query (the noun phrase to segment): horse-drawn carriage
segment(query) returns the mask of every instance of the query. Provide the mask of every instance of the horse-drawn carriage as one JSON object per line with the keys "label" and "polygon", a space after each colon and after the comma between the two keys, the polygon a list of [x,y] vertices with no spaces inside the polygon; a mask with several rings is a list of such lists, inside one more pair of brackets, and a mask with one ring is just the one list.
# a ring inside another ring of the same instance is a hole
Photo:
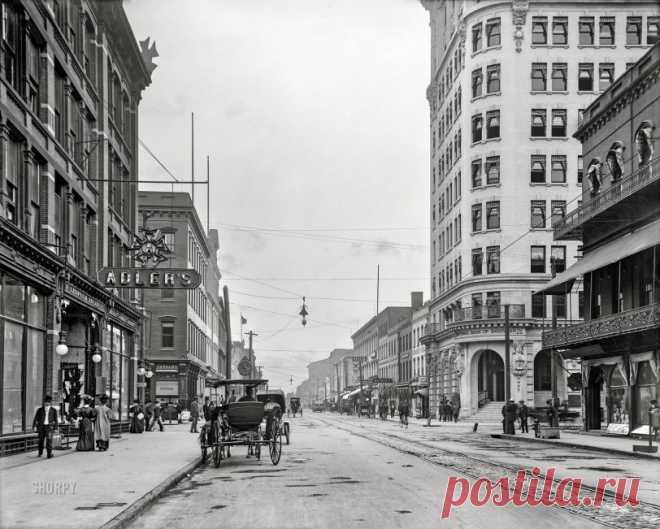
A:
{"label": "horse-drawn carriage", "polygon": [[298,397],[290,397],[290,401],[289,412],[295,417],[298,412],[300,412],[301,417],[302,415],[302,410],[301,399]]}
{"label": "horse-drawn carriage", "polygon": [[[199,436],[202,459],[205,463],[210,453],[215,467],[219,466],[222,459],[231,457],[231,448],[238,445],[247,446],[249,457],[253,455],[260,460],[262,447],[268,447],[271,462],[275,465],[279,464],[282,448],[282,436],[289,444],[289,423],[282,421],[282,415],[286,412],[284,393],[277,390],[267,390],[267,380],[260,379],[256,380],[213,380],[213,386],[216,391],[222,387],[225,391],[225,402],[212,408]],[[246,395],[235,402],[229,402],[230,386],[244,386]],[[254,391],[261,387],[265,388],[254,396]]]}

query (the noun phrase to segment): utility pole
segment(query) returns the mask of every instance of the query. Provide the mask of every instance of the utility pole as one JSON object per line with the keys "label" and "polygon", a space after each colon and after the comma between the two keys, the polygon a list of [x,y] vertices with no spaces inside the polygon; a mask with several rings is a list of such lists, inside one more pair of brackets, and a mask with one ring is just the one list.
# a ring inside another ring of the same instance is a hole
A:
{"label": "utility pole", "polygon": [[194,113],[191,113],[191,176],[192,198],[193,209],[195,205],[195,178],[194,155],[195,157],[194,148]]}
{"label": "utility pole", "polygon": [[510,378],[510,308],[509,304],[504,304],[504,329],[505,351],[505,400],[509,401],[511,397]]}
{"label": "utility pole", "polygon": [[207,217],[206,221],[207,235],[208,237],[210,225],[210,157],[207,155],[207,198]]}
{"label": "utility pole", "polygon": [[[231,325],[230,316],[230,311],[229,292],[226,284],[223,288],[224,308],[224,312],[226,332],[226,354],[225,371],[227,379],[231,379],[232,353]],[[226,386],[225,392],[227,395],[228,389]]]}
{"label": "utility pole", "polygon": [[250,330],[247,334],[249,338],[249,350],[248,350],[251,369],[251,376],[254,377],[255,375],[255,362],[253,350],[253,337],[259,335]]}

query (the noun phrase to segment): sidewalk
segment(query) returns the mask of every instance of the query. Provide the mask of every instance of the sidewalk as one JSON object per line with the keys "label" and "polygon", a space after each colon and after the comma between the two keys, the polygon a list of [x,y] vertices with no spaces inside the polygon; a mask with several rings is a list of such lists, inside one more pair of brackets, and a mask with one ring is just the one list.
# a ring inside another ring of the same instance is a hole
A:
{"label": "sidewalk", "polygon": [[54,451],[53,459],[46,459],[46,453],[38,459],[36,451],[0,459],[0,528],[35,529],[45,527],[96,529],[102,526],[134,505],[146,502],[153,494],[154,489],[159,489],[169,480],[191,471],[201,459],[196,435],[189,432],[190,425],[165,425],[164,432],[146,432],[142,434],[122,434],[122,439],[111,439],[108,452],[76,452],[74,442],[72,450]]}

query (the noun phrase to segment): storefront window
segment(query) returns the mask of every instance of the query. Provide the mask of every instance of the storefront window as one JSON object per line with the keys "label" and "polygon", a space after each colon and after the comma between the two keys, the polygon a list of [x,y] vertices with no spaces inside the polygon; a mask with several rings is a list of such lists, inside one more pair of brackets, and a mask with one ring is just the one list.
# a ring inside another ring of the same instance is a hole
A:
{"label": "storefront window", "polygon": [[9,276],[4,276],[4,307],[3,314],[8,317],[23,321],[25,320],[25,286],[16,279]]}
{"label": "storefront window", "polygon": [[635,427],[649,424],[648,413],[650,405],[650,401],[657,398],[657,388],[658,382],[653,372],[649,361],[645,361],[638,364],[637,383],[635,389],[635,402],[636,400],[634,423]]}
{"label": "storefront window", "polygon": [[608,416],[608,423],[625,424],[629,424],[629,414],[628,397],[627,392],[628,388],[626,380],[618,367],[615,367],[612,371],[610,378],[609,391]]}
{"label": "storefront window", "polygon": [[112,413],[111,415],[113,419],[118,420],[119,418],[120,393],[121,369],[121,364],[120,362],[121,356],[120,354],[112,352],[111,377],[111,393],[110,393]]}
{"label": "storefront window", "polygon": [[2,404],[3,410],[2,434],[15,433],[23,431],[23,411],[21,390],[22,386],[22,370],[23,326],[4,321],[4,330],[3,383],[3,397]]}
{"label": "storefront window", "polygon": [[26,379],[27,387],[31,389],[26,392],[26,427],[31,427],[31,421],[37,408],[42,405],[42,397],[44,393],[44,373],[45,357],[44,352],[45,346],[43,332],[37,330],[27,329]]}

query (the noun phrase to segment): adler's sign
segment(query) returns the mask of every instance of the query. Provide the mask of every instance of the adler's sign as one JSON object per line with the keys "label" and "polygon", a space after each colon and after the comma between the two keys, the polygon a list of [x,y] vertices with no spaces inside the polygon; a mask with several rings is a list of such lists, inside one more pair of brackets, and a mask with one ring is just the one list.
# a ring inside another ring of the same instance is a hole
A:
{"label": "adler's sign", "polygon": [[201,276],[196,270],[192,269],[164,268],[155,269],[135,268],[102,268],[99,273],[99,281],[107,288],[126,288],[149,289],[193,289],[198,287],[201,282]]}

